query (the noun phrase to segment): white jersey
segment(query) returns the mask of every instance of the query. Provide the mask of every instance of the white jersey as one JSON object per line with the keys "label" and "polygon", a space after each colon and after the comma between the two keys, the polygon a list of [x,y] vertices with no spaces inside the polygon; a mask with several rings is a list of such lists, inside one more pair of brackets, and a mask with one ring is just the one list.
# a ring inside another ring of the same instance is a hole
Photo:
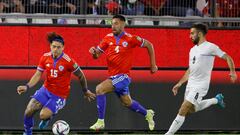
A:
{"label": "white jersey", "polygon": [[190,73],[189,75],[187,87],[193,88],[194,91],[194,87],[195,88],[199,90],[200,88],[202,92],[207,93],[209,87],[211,75],[211,72],[213,67],[215,56],[217,56],[221,58],[225,53],[216,45],[212,43],[206,41],[199,45],[195,45],[195,46],[191,48],[189,55],[189,67]]}

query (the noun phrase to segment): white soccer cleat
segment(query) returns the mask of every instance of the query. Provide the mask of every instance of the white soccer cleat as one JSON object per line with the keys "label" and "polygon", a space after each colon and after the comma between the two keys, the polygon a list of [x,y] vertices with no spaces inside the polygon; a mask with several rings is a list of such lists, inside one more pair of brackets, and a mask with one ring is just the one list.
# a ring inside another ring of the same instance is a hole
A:
{"label": "white soccer cleat", "polygon": [[89,128],[92,130],[100,130],[105,128],[105,125],[104,120],[100,119],[98,119],[96,123]]}
{"label": "white soccer cleat", "polygon": [[145,117],[148,122],[149,128],[150,130],[154,130],[155,124],[155,123],[153,119],[154,115],[154,111],[152,110],[147,110],[147,113]]}

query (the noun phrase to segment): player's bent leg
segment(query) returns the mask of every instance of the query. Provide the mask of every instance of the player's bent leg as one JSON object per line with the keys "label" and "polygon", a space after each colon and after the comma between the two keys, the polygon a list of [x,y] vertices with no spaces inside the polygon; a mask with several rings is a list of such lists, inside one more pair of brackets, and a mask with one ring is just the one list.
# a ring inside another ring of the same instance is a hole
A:
{"label": "player's bent leg", "polygon": [[179,112],[175,119],[172,123],[168,131],[165,135],[171,135],[175,134],[182,125],[183,124],[185,120],[185,116],[192,112],[194,112],[194,105],[188,101],[186,100],[185,99],[179,110]]}
{"label": "player's bent leg", "polygon": [[37,99],[32,98],[28,104],[24,114],[24,130],[25,130],[23,134],[26,135],[32,135],[32,129],[34,125],[34,121],[33,116],[35,113],[36,112],[42,108],[42,107],[41,103],[36,100]]}
{"label": "player's bent leg", "polygon": [[203,100],[200,102],[199,103],[195,108],[196,113],[197,112],[205,109],[211,106],[212,105],[214,105],[218,103],[218,102],[217,98],[210,98],[212,99],[207,99]]}
{"label": "player's bent leg", "polygon": [[[120,98],[122,105],[126,107],[131,107],[133,101],[132,100],[130,96],[131,95],[124,95],[120,96]],[[131,109],[132,108],[130,108],[130,109]]]}
{"label": "player's bent leg", "polygon": [[96,90],[97,98],[96,96],[97,100],[98,117],[98,118],[97,122],[90,127],[90,129],[94,130],[98,130],[106,128],[105,127],[105,125],[104,121],[106,105],[106,96],[105,94],[113,91],[114,90],[114,86],[112,84],[112,80],[110,79],[106,79],[106,80],[102,82],[98,85],[97,84]]}
{"label": "player's bent leg", "polygon": [[105,80],[99,84],[97,85],[96,90],[96,94],[98,95],[102,95],[113,91],[114,89],[114,85],[113,87],[112,80],[111,79],[107,79]]}
{"label": "player's bent leg", "polygon": [[154,129],[155,125],[155,123],[153,119],[154,115],[154,111],[152,110],[146,110],[141,104],[136,101],[131,99],[130,95],[123,95],[119,97],[121,98],[120,99],[123,105],[127,107],[133,111],[141,114],[144,116],[145,116],[146,120],[148,121],[149,129],[152,130]]}
{"label": "player's bent leg", "polygon": [[53,113],[49,108],[45,107],[41,110],[40,115],[41,122],[39,124],[39,129],[43,129],[47,127],[50,120],[53,114]]}

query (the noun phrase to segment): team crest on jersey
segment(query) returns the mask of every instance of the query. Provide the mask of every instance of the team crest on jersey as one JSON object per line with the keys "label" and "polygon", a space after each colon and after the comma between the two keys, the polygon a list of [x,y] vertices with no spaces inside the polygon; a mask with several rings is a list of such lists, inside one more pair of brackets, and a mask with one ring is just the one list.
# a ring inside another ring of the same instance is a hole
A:
{"label": "team crest on jersey", "polygon": [[113,42],[110,42],[109,45],[113,45]]}
{"label": "team crest on jersey", "polygon": [[127,47],[128,46],[128,42],[125,41],[122,43],[123,47]]}
{"label": "team crest on jersey", "polygon": [[46,63],[46,67],[50,67],[50,66],[49,62],[47,65]]}
{"label": "team crest on jersey", "polygon": [[64,69],[64,67],[60,65],[59,67],[59,71],[63,71]]}

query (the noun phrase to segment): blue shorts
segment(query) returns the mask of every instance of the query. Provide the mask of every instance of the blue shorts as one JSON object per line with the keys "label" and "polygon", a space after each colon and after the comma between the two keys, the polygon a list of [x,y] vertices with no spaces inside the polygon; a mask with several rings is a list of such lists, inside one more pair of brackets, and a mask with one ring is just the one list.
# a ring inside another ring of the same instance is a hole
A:
{"label": "blue shorts", "polygon": [[54,113],[52,114],[56,114],[60,109],[62,109],[65,105],[66,100],[65,99],[55,95],[51,93],[43,86],[38,90],[37,90],[33,96],[30,96],[35,99],[42,104],[43,107],[47,107],[49,109]]}
{"label": "blue shorts", "polygon": [[124,95],[128,95],[130,94],[129,89],[129,85],[131,82],[131,78],[126,74],[117,74],[119,75],[111,76],[110,78],[112,81],[112,83],[115,89],[114,90],[114,91],[119,97]]}

